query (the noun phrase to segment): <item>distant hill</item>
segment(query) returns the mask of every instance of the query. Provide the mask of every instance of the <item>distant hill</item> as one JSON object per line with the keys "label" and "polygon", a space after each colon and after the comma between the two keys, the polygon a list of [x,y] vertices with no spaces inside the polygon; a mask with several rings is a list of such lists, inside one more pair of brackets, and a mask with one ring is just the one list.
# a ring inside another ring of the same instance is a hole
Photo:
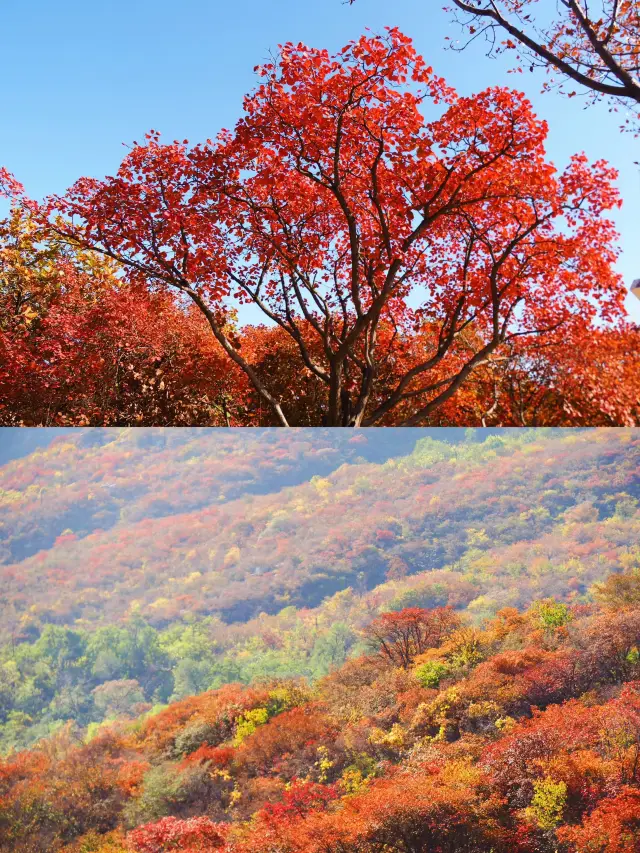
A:
{"label": "distant hill", "polygon": [[[0,564],[20,560],[52,546],[57,537],[70,528],[79,539],[95,530],[146,518],[156,518],[219,504],[246,494],[266,493],[307,480],[315,474],[326,475],[345,462],[367,461],[378,462],[412,451],[420,431],[396,429],[380,431],[326,430],[201,429],[94,429],[66,430],[50,429],[0,430],[3,457],[13,459],[0,468]],[[448,430],[450,439],[462,439],[465,430]]]}
{"label": "distant hill", "polygon": [[48,446],[55,437],[74,433],[74,428],[48,428],[38,429],[11,427],[5,427],[0,430],[0,466],[12,460],[27,456],[35,450]]}
{"label": "distant hill", "polygon": [[328,596],[348,587],[370,590],[390,577],[450,567],[471,577],[504,576],[502,592],[508,599],[532,584],[584,591],[587,583],[619,567],[620,553],[639,537],[624,538],[615,525],[637,525],[637,500],[640,495],[639,431],[602,429],[590,431],[516,430],[456,444],[423,438],[409,455],[367,463],[362,454],[382,454],[368,433],[245,431],[88,431],[76,438],[57,438],[50,448],[5,466],[0,472],[4,511],[0,534],[5,564],[1,567],[4,628],[27,612],[45,622],[96,624],[122,619],[134,609],[159,626],[190,614],[219,614],[226,622],[247,621],[262,611],[273,614],[285,606],[316,607]]}

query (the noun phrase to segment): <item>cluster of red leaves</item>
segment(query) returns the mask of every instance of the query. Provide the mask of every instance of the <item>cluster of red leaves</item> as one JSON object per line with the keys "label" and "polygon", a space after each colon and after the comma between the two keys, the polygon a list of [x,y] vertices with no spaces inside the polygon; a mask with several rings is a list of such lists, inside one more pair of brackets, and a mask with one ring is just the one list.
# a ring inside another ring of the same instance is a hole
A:
{"label": "cluster of red leaves", "polygon": [[273,804],[268,804],[262,809],[260,817],[265,826],[272,827],[299,817],[303,817],[312,810],[323,810],[334,800],[339,796],[340,792],[336,785],[326,785],[304,780],[294,779],[290,786],[283,793],[281,801]]}
{"label": "cluster of red leaves", "polygon": [[640,834],[640,791],[637,787],[624,789],[619,793],[602,801],[594,809],[578,827],[562,827],[558,832],[558,837],[574,851],[587,851],[595,853],[637,853]]}
{"label": "cluster of red leaves", "polygon": [[408,668],[415,658],[429,648],[436,647],[462,623],[451,607],[429,610],[417,608],[405,608],[398,612],[384,613],[369,624],[364,632],[367,639],[376,646],[393,665]]}
{"label": "cluster of red leaves", "polygon": [[235,756],[235,752],[231,747],[217,746],[211,746],[204,744],[194,751],[185,756],[181,766],[185,767],[195,764],[209,763],[214,767],[219,768],[223,768],[227,767]]}
{"label": "cluster of red leaves", "polygon": [[196,817],[185,820],[181,820],[174,817],[166,817],[158,821],[142,826],[130,832],[127,837],[127,843],[132,853],[165,853],[172,850],[184,853],[206,853],[223,847],[229,826],[214,822],[205,817]]}
{"label": "cluster of red leaves", "polygon": [[4,285],[0,291],[0,423],[34,425],[77,424],[84,425],[226,423],[223,408],[227,400],[229,410],[242,409],[243,379],[229,371],[219,347],[207,333],[202,318],[192,310],[179,306],[169,294],[123,281],[114,267],[77,248],[72,250],[43,236],[31,217],[16,209],[10,218],[0,224],[0,268]]}

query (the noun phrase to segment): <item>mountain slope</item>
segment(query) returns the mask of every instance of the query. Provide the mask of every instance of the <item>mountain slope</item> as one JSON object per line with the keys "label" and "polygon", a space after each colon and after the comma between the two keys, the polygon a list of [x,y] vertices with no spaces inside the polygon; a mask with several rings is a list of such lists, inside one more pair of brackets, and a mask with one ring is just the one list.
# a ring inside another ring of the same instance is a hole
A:
{"label": "mountain slope", "polygon": [[[412,450],[417,436],[405,429],[365,434],[346,430],[310,430],[218,429],[93,429],[83,430],[29,430],[19,433],[15,444],[15,430],[4,441],[18,452],[35,442],[39,449],[0,468],[0,563],[21,560],[53,545],[56,538],[70,527],[78,539],[90,532],[141,519],[161,517],[221,503],[245,494],[266,493],[332,471],[342,463],[359,459],[377,461]],[[40,446],[48,435],[48,447]],[[453,436],[464,431],[449,430]]]}
{"label": "mountain slope", "polygon": [[[190,613],[219,614],[226,622],[245,621],[264,611],[272,614],[288,605],[317,607],[325,597],[347,588],[371,589],[388,578],[448,567],[472,578],[502,577],[507,591],[546,577],[553,588],[553,577],[584,591],[585,585],[618,568],[631,543],[639,541],[637,503],[640,492],[640,433],[633,430],[587,431],[508,431],[479,443],[451,444],[424,439],[410,455],[380,463],[343,464],[331,473],[262,495],[245,493],[265,486],[275,469],[289,476],[292,469],[329,450],[294,439],[290,446],[270,448],[248,436],[240,466],[236,449],[225,468],[223,436],[215,435],[213,463],[189,465],[194,441],[184,441],[172,467],[150,455],[136,465],[130,450],[116,460],[103,451],[99,457],[100,479],[75,477],[58,488],[50,485],[56,474],[56,454],[41,474],[51,495],[62,493],[72,513],[80,506],[92,525],[110,517],[107,530],[68,531],[34,554],[0,567],[3,592],[2,622],[8,629],[27,613],[46,622],[105,624],[136,612],[158,626]],[[79,448],[59,445],[56,452],[76,458]],[[271,464],[255,474],[258,456]],[[90,506],[99,494],[100,510],[91,514]],[[31,484],[20,494],[21,498],[39,488]],[[113,485],[114,497],[102,496]],[[104,470],[112,464],[106,484]],[[82,462],[96,458],[91,451]]]}
{"label": "mountain slope", "polygon": [[400,636],[339,668],[312,687],[298,681],[266,681],[250,686],[228,685],[131,721],[112,722],[85,735],[71,724],[31,750],[0,759],[0,853],[374,853],[487,853],[635,853],[640,842],[640,609],[636,606],[563,606],[549,600],[523,612],[507,609],[478,629],[448,612],[406,610],[396,615],[396,627],[419,619],[425,630],[445,626],[424,643],[403,645],[402,666],[389,655]]}
{"label": "mountain slope", "polygon": [[[352,432],[228,432],[180,431],[150,435],[135,431],[94,431],[78,433],[1,469],[5,551],[24,549],[29,556],[0,565],[0,753],[28,745],[73,720],[79,726],[94,725],[137,706],[147,708],[229,683],[302,676],[315,681],[363,650],[359,631],[382,611],[450,605],[476,625],[505,607],[524,607],[550,596],[574,606],[590,603],[592,586],[611,572],[640,570],[640,430],[506,431],[494,436],[455,434],[456,443],[421,438],[409,455],[392,455],[408,439],[413,444],[418,431],[375,431],[366,441]],[[62,527],[74,512],[78,523],[72,531]]]}

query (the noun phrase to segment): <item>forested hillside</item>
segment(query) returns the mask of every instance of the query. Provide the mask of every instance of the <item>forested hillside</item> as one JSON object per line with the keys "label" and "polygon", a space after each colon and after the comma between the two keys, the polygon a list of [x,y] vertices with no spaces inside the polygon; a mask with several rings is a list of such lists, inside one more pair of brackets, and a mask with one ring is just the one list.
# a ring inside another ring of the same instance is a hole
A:
{"label": "forested hillside", "polygon": [[[159,518],[222,503],[242,495],[277,491],[286,485],[303,482],[315,474],[327,474],[346,461],[384,460],[390,455],[389,446],[397,456],[414,448],[416,438],[408,430],[393,430],[383,441],[383,435],[342,432],[291,430],[282,436],[270,430],[258,430],[152,429],[93,429],[69,431],[58,437],[59,430],[50,430],[55,437],[48,446],[0,468],[0,542],[2,563],[16,561],[52,547],[60,535],[82,539],[90,533],[143,519]],[[18,452],[26,445],[39,446],[46,431],[36,430],[18,434]],[[447,430],[450,436],[463,435],[464,430]],[[14,430],[8,440],[3,434],[3,440],[13,445]]]}
{"label": "forested hillside", "polygon": [[635,430],[454,432],[443,442],[415,431],[226,431],[91,431],[57,438],[50,447],[0,467],[2,549],[0,613],[0,751],[24,747],[73,720],[82,727],[138,713],[227,683],[300,676],[315,681],[363,650],[359,630],[381,611],[449,605],[478,625],[504,607],[521,607],[550,596],[573,605],[591,602],[591,586],[611,573],[640,567],[639,456],[640,436]]}
{"label": "forested hillside", "polygon": [[[527,568],[527,581],[550,574],[552,561],[562,560],[561,573],[579,579],[605,562],[615,568],[619,546],[637,539],[612,530],[610,519],[623,526],[633,522],[638,494],[638,435],[632,430],[588,432],[506,431],[483,441],[454,444],[429,439],[419,442],[412,454],[381,463],[340,464],[357,455],[365,436],[311,439],[311,433],[298,432],[283,440],[274,433],[244,433],[240,440],[223,433],[196,436],[148,433],[124,435],[88,432],[77,441],[56,442],[51,448],[3,468],[4,626],[16,625],[10,611],[57,624],[76,622],[101,624],[122,618],[135,609],[160,626],[188,613],[219,614],[226,622],[245,621],[261,612],[276,613],[285,605],[316,606],[328,595],[354,585],[370,590],[388,577],[453,566],[480,577],[503,567],[515,579]],[[165,452],[134,452],[132,445],[165,447]],[[578,536],[574,524],[592,526]]]}
{"label": "forested hillside", "polygon": [[263,680],[248,687],[236,684],[184,700],[132,722],[112,723],[85,733],[72,723],[33,749],[0,759],[0,852],[5,853],[214,853],[553,853],[637,853],[640,834],[640,573],[613,575],[598,591],[599,604],[568,606],[552,599],[540,600],[525,612],[506,607],[479,627],[449,608],[407,608],[372,619],[360,633],[366,652],[312,685],[301,681]]}

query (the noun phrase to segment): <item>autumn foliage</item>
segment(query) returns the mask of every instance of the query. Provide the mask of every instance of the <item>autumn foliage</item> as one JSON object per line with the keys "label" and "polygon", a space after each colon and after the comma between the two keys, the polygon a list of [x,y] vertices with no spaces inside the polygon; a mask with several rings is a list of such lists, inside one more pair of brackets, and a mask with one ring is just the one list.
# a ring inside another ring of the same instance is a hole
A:
{"label": "autumn foliage", "polygon": [[559,88],[568,98],[587,93],[591,102],[604,99],[610,104],[613,111],[627,110],[622,128],[638,133],[640,129],[640,85],[638,75],[640,68],[640,21],[635,0],[598,0],[588,3],[577,0],[562,0],[551,17],[536,14],[535,5],[529,0],[503,0],[488,3],[454,0],[454,11],[465,13],[457,18],[471,42],[484,35],[490,50],[498,53],[514,51],[517,70],[544,68],[549,76],[544,89]]}
{"label": "autumn foliage", "polygon": [[193,853],[197,851],[209,851],[222,848],[227,833],[225,825],[216,824],[206,817],[194,818],[187,820],[182,820],[172,817],[166,817],[152,824],[140,827],[130,833],[128,839],[128,847],[136,853],[162,853],[166,850],[178,850]]}
{"label": "autumn foliage", "polygon": [[6,425],[88,425],[216,423],[226,425],[231,416],[242,421],[246,386],[229,369],[217,344],[209,338],[199,315],[179,305],[168,295],[120,279],[115,265],[95,255],[52,239],[47,242],[32,215],[16,208],[9,219],[0,223],[0,273],[3,277],[0,301],[0,422]]}
{"label": "autumn foliage", "polygon": [[[94,729],[106,720],[135,718],[160,703],[175,702],[227,683],[302,676],[315,681],[343,665],[355,652],[377,652],[384,640],[394,664],[406,673],[434,639],[447,644],[457,663],[473,664],[482,650],[482,638],[458,621],[465,613],[477,622],[506,607],[526,608],[536,599],[556,598],[559,608],[540,607],[540,630],[564,624],[566,607],[584,603],[592,593],[606,606],[636,606],[640,566],[639,437],[633,430],[505,431],[498,435],[454,434],[455,444],[414,431],[361,431],[161,430],[74,430],[35,452],[2,466],[0,479],[0,750],[26,748],[71,720]],[[185,733],[185,740],[222,770],[229,763],[226,748],[206,741],[206,730]],[[419,661],[421,685],[435,688],[449,671],[441,661]],[[403,715],[415,710],[417,695],[409,681],[392,685],[402,696]],[[265,764],[286,747],[288,732],[275,726]],[[571,664],[559,655],[552,680],[561,686]],[[368,708],[370,688],[364,681],[356,702]],[[391,449],[413,448],[409,454],[388,458]],[[240,735],[260,720],[244,719]],[[303,718],[312,735],[318,719]]]}
{"label": "autumn foliage", "polygon": [[[522,94],[500,86],[460,98],[415,51],[408,37],[392,28],[383,36],[364,36],[332,56],[327,51],[286,43],[275,60],[257,69],[261,84],[245,98],[244,113],[235,128],[201,144],[163,143],[155,130],[130,150],[113,178],[80,178],[66,194],[38,204],[27,200],[6,171],[1,188],[14,199],[17,209],[5,225],[0,260],[9,272],[9,285],[3,285],[1,403],[5,423],[177,423],[327,425],[635,423],[638,417],[638,331],[623,314],[624,287],[612,266],[617,258],[616,233],[606,213],[620,205],[613,168],[576,154],[562,173],[546,159],[546,128]],[[265,325],[241,326],[237,313],[251,304]],[[41,385],[27,396],[18,383],[28,369]]]}
{"label": "autumn foliage", "polygon": [[221,851],[235,853],[424,853],[435,850],[477,853],[490,849],[500,853],[636,853],[640,839],[640,611],[634,606],[565,605],[545,598],[523,612],[508,607],[480,625],[446,619],[446,611],[414,608],[391,615],[396,624],[447,624],[423,639],[416,658],[393,660],[385,650],[351,661],[312,687],[280,680],[247,687],[232,685],[191,698],[133,722],[112,723],[96,736],[84,738],[70,726],[28,751],[10,754],[0,761],[0,849],[5,853],[152,853]]}
{"label": "autumn foliage", "polygon": [[430,648],[439,645],[460,624],[459,619],[450,608],[440,608],[430,611],[423,608],[405,608],[398,612],[385,613],[371,622],[366,628],[365,636],[391,664],[407,669],[418,655]]}
{"label": "autumn foliage", "polygon": [[[594,582],[634,564],[638,534],[638,435],[632,429],[565,432],[511,431],[476,442],[452,444],[427,438],[418,442],[413,452],[386,464],[357,462],[359,454],[374,453],[381,433],[352,444],[349,432],[277,435],[238,431],[211,436],[194,431],[93,432],[57,440],[50,449],[5,466],[0,479],[3,603],[1,632],[28,630],[29,624],[69,624],[79,617],[94,626],[129,618],[135,605],[148,622],[161,628],[185,614],[215,615],[228,624],[276,614],[289,605],[315,608],[327,597],[351,589],[355,597],[385,584],[389,600],[404,591],[403,607],[421,606],[420,595],[433,606],[463,607],[478,598],[477,606],[524,605],[538,595],[580,595]],[[72,565],[88,566],[91,580],[69,569]],[[281,492],[282,477],[291,488]]]}

